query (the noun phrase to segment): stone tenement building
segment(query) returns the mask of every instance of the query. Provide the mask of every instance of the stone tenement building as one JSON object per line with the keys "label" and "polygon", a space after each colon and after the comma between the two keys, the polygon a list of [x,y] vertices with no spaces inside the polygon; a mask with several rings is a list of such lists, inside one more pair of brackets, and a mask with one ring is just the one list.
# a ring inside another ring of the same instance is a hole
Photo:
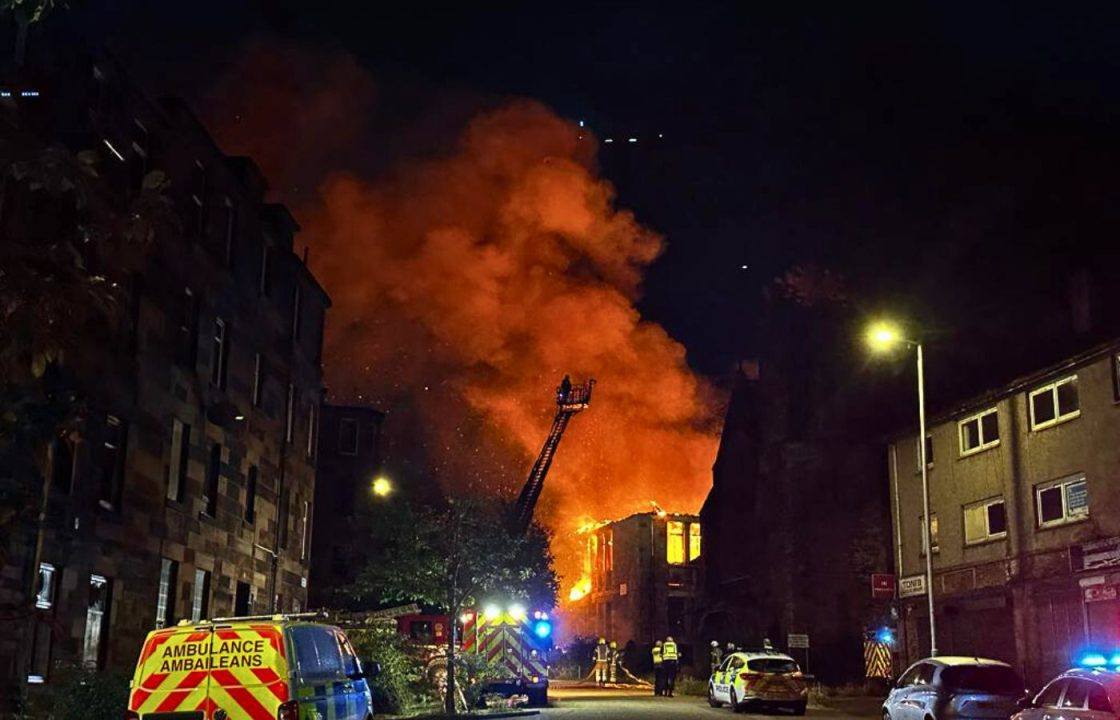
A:
{"label": "stone tenement building", "polygon": [[[53,69],[37,98],[1,108],[2,133],[22,134],[43,146],[63,142],[71,152],[95,151],[97,166],[123,199],[134,195],[148,172],[164,170],[183,227],[176,237],[158,242],[130,283],[130,344],[89,350],[118,354],[106,377],[86,378],[92,407],[84,430],[57,437],[49,449],[50,499],[40,564],[32,568],[37,527],[19,528],[0,578],[0,605],[19,606],[35,583],[35,619],[5,619],[0,637],[0,681],[50,683],[56,662],[80,662],[91,668],[131,668],[147,631],[180,620],[306,608],[318,417],[322,394],[320,358],[327,296],[292,245],[298,226],[284,206],[264,203],[265,181],[250,158],[226,156],[181,102],[145,98],[111,59],[96,58]],[[7,193],[9,215],[18,214],[19,190]]]}
{"label": "stone tenement building", "polygon": [[671,635],[681,644],[685,662],[690,662],[694,620],[700,586],[698,577],[702,537],[700,522],[697,516],[648,511],[585,530],[584,582],[579,589],[587,594],[565,608],[573,634],[593,638],[603,637],[618,642],[620,648],[627,648],[627,666],[636,671],[648,663],[648,649],[656,641]]}
{"label": "stone tenement building", "polygon": [[[1008,661],[1023,670],[1032,688],[1071,664],[1087,645],[1112,651],[1120,646],[1120,447],[1120,341],[1113,340],[972,399],[929,422],[926,437],[932,535],[933,594],[939,653],[981,655]],[[901,603],[900,650],[904,663],[927,656],[930,645],[925,574],[925,536],[916,431],[898,437],[888,448],[896,561],[899,570]]]}

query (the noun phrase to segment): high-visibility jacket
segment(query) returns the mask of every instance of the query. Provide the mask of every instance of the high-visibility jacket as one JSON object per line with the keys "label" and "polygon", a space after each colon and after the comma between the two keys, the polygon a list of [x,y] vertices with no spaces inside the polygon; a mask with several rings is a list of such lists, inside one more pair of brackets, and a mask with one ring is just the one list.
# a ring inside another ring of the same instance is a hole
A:
{"label": "high-visibility jacket", "polygon": [[663,658],[662,647],[654,645],[651,651],[654,666],[658,666],[662,664]]}
{"label": "high-visibility jacket", "polygon": [[665,642],[662,646],[662,656],[664,661],[678,661],[678,650],[675,642]]}
{"label": "high-visibility jacket", "polygon": [[605,644],[600,644],[596,646],[594,657],[595,661],[604,663],[609,661],[610,653],[608,646]]}

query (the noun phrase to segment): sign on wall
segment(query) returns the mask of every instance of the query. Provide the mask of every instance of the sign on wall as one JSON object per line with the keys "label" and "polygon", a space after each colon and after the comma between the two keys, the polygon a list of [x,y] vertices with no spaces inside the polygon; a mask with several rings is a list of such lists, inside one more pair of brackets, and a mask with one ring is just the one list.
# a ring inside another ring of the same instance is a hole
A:
{"label": "sign on wall", "polygon": [[926,594],[926,579],[925,575],[914,575],[912,576],[904,577],[899,580],[899,597],[903,598],[919,596]]}
{"label": "sign on wall", "polygon": [[1079,545],[1075,545],[1070,548],[1070,556],[1071,568],[1073,572],[1089,571],[1120,566],[1120,538],[1109,538]]}
{"label": "sign on wall", "polygon": [[895,581],[895,575],[887,573],[873,573],[871,576],[871,586],[872,598],[877,599],[890,599],[894,597]]}
{"label": "sign on wall", "polygon": [[787,639],[787,647],[790,649],[808,649],[810,646],[809,634],[788,634]]}

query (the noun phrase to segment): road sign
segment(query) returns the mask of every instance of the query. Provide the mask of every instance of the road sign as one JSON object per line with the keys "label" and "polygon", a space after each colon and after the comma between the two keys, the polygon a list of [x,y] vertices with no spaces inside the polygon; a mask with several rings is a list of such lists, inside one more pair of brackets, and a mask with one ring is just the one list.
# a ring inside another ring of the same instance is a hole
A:
{"label": "road sign", "polygon": [[904,598],[918,596],[926,594],[926,579],[924,575],[915,575],[902,578],[899,581],[899,597]]}
{"label": "road sign", "polygon": [[872,598],[877,599],[890,599],[894,597],[895,582],[895,578],[893,574],[883,573],[873,573],[871,576],[871,584]]}
{"label": "road sign", "polygon": [[803,649],[808,649],[810,646],[809,634],[788,634],[787,639],[787,647],[790,649],[798,648]]}

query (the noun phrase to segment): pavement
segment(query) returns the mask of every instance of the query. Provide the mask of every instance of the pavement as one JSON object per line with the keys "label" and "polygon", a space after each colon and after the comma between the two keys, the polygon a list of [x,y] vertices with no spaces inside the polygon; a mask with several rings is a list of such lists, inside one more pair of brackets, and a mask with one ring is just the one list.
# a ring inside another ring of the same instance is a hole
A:
{"label": "pavement", "polygon": [[[710,708],[705,697],[681,696],[670,698],[654,697],[650,691],[572,687],[562,688],[550,688],[551,707],[541,711],[541,718],[557,718],[565,720],[645,720],[649,718],[688,720],[703,718],[723,718],[732,714],[728,707]],[[805,717],[811,720],[866,720],[867,714],[853,714],[845,710],[810,706]],[[746,713],[744,717],[753,717],[759,720],[782,720],[794,717],[788,713],[776,712],[772,714]]]}

